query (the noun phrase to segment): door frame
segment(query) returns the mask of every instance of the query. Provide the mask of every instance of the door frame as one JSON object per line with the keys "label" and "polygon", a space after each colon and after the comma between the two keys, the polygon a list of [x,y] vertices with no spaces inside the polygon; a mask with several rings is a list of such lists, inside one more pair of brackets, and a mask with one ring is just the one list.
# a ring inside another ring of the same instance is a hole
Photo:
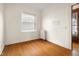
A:
{"label": "door frame", "polygon": [[[72,16],[73,10],[73,6],[78,5],[79,3],[77,3],[71,6],[71,39],[72,41]],[[73,42],[71,41],[71,51],[73,51]],[[79,16],[77,20],[78,25],[77,32],[79,28],[79,21],[78,23]],[[79,38],[78,41],[79,43]],[[78,13],[78,15],[79,15],[79,14]],[[79,36],[79,33],[78,34]]]}

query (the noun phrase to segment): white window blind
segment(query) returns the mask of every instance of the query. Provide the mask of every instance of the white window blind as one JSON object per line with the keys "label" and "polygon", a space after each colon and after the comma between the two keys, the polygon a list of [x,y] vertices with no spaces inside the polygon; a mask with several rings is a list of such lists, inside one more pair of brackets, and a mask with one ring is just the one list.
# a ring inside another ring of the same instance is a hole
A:
{"label": "white window blind", "polygon": [[22,13],[21,18],[22,16],[21,21],[21,30],[22,32],[35,31],[35,15],[24,13]]}

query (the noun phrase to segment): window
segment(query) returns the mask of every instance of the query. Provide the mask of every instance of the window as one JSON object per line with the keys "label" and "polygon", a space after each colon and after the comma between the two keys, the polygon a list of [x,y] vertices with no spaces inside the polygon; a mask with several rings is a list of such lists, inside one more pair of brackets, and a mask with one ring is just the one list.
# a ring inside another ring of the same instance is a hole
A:
{"label": "window", "polygon": [[21,30],[22,32],[35,31],[35,15],[24,13],[22,13],[21,18],[22,16],[21,21]]}
{"label": "window", "polygon": [[77,34],[77,13],[73,13],[72,18],[72,34],[75,36],[77,36],[78,32]]}

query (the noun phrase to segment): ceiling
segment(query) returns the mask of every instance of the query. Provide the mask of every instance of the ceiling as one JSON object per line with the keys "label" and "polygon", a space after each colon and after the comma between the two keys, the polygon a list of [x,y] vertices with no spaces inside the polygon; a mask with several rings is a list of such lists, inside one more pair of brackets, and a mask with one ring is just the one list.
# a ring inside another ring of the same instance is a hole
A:
{"label": "ceiling", "polygon": [[67,3],[27,3],[23,5],[26,5],[36,10],[43,10],[44,8],[48,8],[47,7],[52,5],[53,6],[67,5],[74,5],[70,3],[65,4]]}
{"label": "ceiling", "polygon": [[[63,5],[70,5],[68,4],[70,3],[65,4],[67,3],[7,3],[4,5],[21,5],[28,6],[34,9],[39,11],[44,10],[42,9],[49,7],[47,6],[54,5],[52,6],[56,5],[54,6],[58,5],[56,6]],[[71,5],[73,5],[73,4],[69,4]]]}
{"label": "ceiling", "polygon": [[40,10],[41,10],[49,6],[50,5],[52,4],[46,3],[31,3],[29,4],[29,3],[25,5],[27,5],[33,8],[33,9]]}

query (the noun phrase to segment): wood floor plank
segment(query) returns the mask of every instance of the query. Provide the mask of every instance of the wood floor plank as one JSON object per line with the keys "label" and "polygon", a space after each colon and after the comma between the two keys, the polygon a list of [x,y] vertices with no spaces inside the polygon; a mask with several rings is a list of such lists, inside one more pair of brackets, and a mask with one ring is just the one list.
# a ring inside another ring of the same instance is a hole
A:
{"label": "wood floor plank", "polygon": [[36,40],[34,40],[20,43],[10,45],[6,46],[5,47],[2,53],[2,56],[67,56],[71,55],[71,51],[70,50],[65,48],[52,43],[44,40],[38,39]]}
{"label": "wood floor plank", "polygon": [[73,53],[78,55],[76,56],[79,56],[79,42],[75,41],[73,41],[72,45],[73,43],[73,51],[76,51]]}

